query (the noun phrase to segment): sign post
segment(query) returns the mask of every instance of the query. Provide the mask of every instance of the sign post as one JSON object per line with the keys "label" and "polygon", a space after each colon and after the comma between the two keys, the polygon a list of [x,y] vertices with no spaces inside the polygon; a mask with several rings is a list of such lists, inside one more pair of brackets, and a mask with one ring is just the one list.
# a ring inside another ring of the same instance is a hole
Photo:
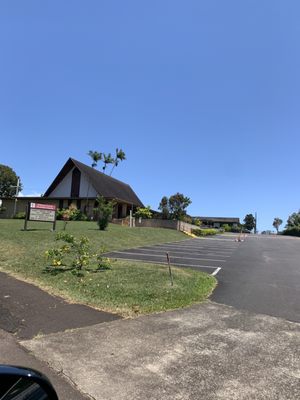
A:
{"label": "sign post", "polygon": [[29,202],[27,207],[25,221],[24,226],[24,230],[27,230],[28,221],[47,222],[49,222],[53,224],[53,228],[52,230],[54,231],[56,227],[56,205],[52,204],[48,204],[36,203]]}

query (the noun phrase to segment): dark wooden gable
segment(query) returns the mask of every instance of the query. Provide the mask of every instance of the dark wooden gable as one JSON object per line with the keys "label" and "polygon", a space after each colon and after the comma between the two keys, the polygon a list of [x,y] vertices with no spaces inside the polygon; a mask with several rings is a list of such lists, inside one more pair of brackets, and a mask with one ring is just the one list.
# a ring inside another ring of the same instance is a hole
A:
{"label": "dark wooden gable", "polygon": [[80,171],[77,167],[73,169],[72,174],[71,193],[71,198],[78,198],[80,193],[80,183],[81,173]]}

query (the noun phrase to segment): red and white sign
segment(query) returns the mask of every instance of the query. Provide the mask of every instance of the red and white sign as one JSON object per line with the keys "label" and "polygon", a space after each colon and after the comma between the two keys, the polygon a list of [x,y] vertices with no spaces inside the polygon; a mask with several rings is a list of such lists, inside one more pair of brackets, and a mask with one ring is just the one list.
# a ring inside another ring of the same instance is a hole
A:
{"label": "red and white sign", "polygon": [[33,209],[40,209],[56,211],[56,205],[50,204],[34,203],[30,203],[30,208]]}
{"label": "red and white sign", "polygon": [[50,204],[34,203],[30,203],[29,212],[29,216],[28,220],[34,221],[53,222],[54,224],[56,217],[56,205]]}

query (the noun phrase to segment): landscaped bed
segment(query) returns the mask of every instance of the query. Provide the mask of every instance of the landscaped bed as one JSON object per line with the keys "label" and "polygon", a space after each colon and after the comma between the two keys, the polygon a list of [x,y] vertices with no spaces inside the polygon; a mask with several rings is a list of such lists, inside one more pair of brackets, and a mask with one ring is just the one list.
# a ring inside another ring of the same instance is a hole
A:
{"label": "landscaped bed", "polygon": [[[22,231],[24,221],[16,220],[0,220],[0,270],[12,274],[20,278],[34,283],[52,293],[73,301],[91,305],[100,309],[118,313],[125,316],[155,312],[182,307],[204,300],[210,295],[216,284],[216,279],[209,275],[189,269],[172,268],[174,279],[174,286],[170,285],[168,267],[154,264],[126,261],[113,261],[110,269],[97,271],[92,268],[85,269],[79,274],[74,274],[74,270],[59,268],[51,268],[46,270],[47,262],[45,256],[45,251],[56,246],[55,233],[50,231],[51,225],[44,223],[30,223],[28,232]],[[151,228],[129,228],[110,224],[107,231],[99,231],[95,222],[69,222],[66,231],[78,238],[83,235],[89,239],[92,249],[95,253],[103,246],[108,251],[119,250],[139,246],[175,241],[185,240],[186,236],[179,232],[167,229]],[[58,220],[57,231],[61,231],[64,223]]]}

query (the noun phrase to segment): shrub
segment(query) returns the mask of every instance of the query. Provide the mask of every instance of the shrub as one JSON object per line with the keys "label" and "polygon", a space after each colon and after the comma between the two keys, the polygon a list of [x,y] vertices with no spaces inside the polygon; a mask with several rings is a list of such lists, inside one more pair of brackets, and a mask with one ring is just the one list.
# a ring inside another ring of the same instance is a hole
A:
{"label": "shrub", "polygon": [[216,235],[218,232],[218,230],[214,229],[201,229],[197,228],[192,230],[191,233],[197,236],[207,236]]}
{"label": "shrub", "polygon": [[292,236],[296,236],[300,237],[300,226],[294,226],[296,227],[287,228],[286,230],[282,231],[282,235]]}
{"label": "shrub", "polygon": [[151,219],[152,217],[152,213],[150,209],[150,206],[148,206],[144,208],[140,207],[138,207],[136,212],[135,213],[135,217],[138,218]]}
{"label": "shrub", "polygon": [[222,229],[226,232],[231,232],[231,226],[227,225],[229,224],[224,224],[223,226],[222,224]]}
{"label": "shrub", "polygon": [[61,246],[50,249],[45,252],[45,256],[51,267],[68,266],[76,271],[81,271],[85,267],[92,263],[97,265],[97,269],[100,270],[110,269],[111,265],[110,260],[102,255],[105,251],[105,248],[101,248],[98,254],[91,253],[89,239],[83,235],[78,239],[66,232],[60,232],[56,235],[55,240],[65,242]]}
{"label": "shrub", "polygon": [[195,218],[193,221],[193,224],[200,227],[202,224],[201,220],[199,218]]}
{"label": "shrub", "polygon": [[26,213],[24,212],[19,212],[14,215],[14,219],[25,219],[26,215]]}
{"label": "shrub", "polygon": [[72,207],[70,211],[70,208],[66,209],[61,209],[57,210],[56,216],[57,220],[66,220],[68,217],[69,219],[67,220],[76,221],[85,221],[88,219],[86,215],[83,212],[76,208]]}
{"label": "shrub", "polygon": [[107,228],[108,224],[112,217],[113,209],[115,205],[115,201],[108,201],[102,196],[98,196],[97,199],[98,207],[94,209],[95,214],[95,218],[99,227],[100,230],[104,230]]}

